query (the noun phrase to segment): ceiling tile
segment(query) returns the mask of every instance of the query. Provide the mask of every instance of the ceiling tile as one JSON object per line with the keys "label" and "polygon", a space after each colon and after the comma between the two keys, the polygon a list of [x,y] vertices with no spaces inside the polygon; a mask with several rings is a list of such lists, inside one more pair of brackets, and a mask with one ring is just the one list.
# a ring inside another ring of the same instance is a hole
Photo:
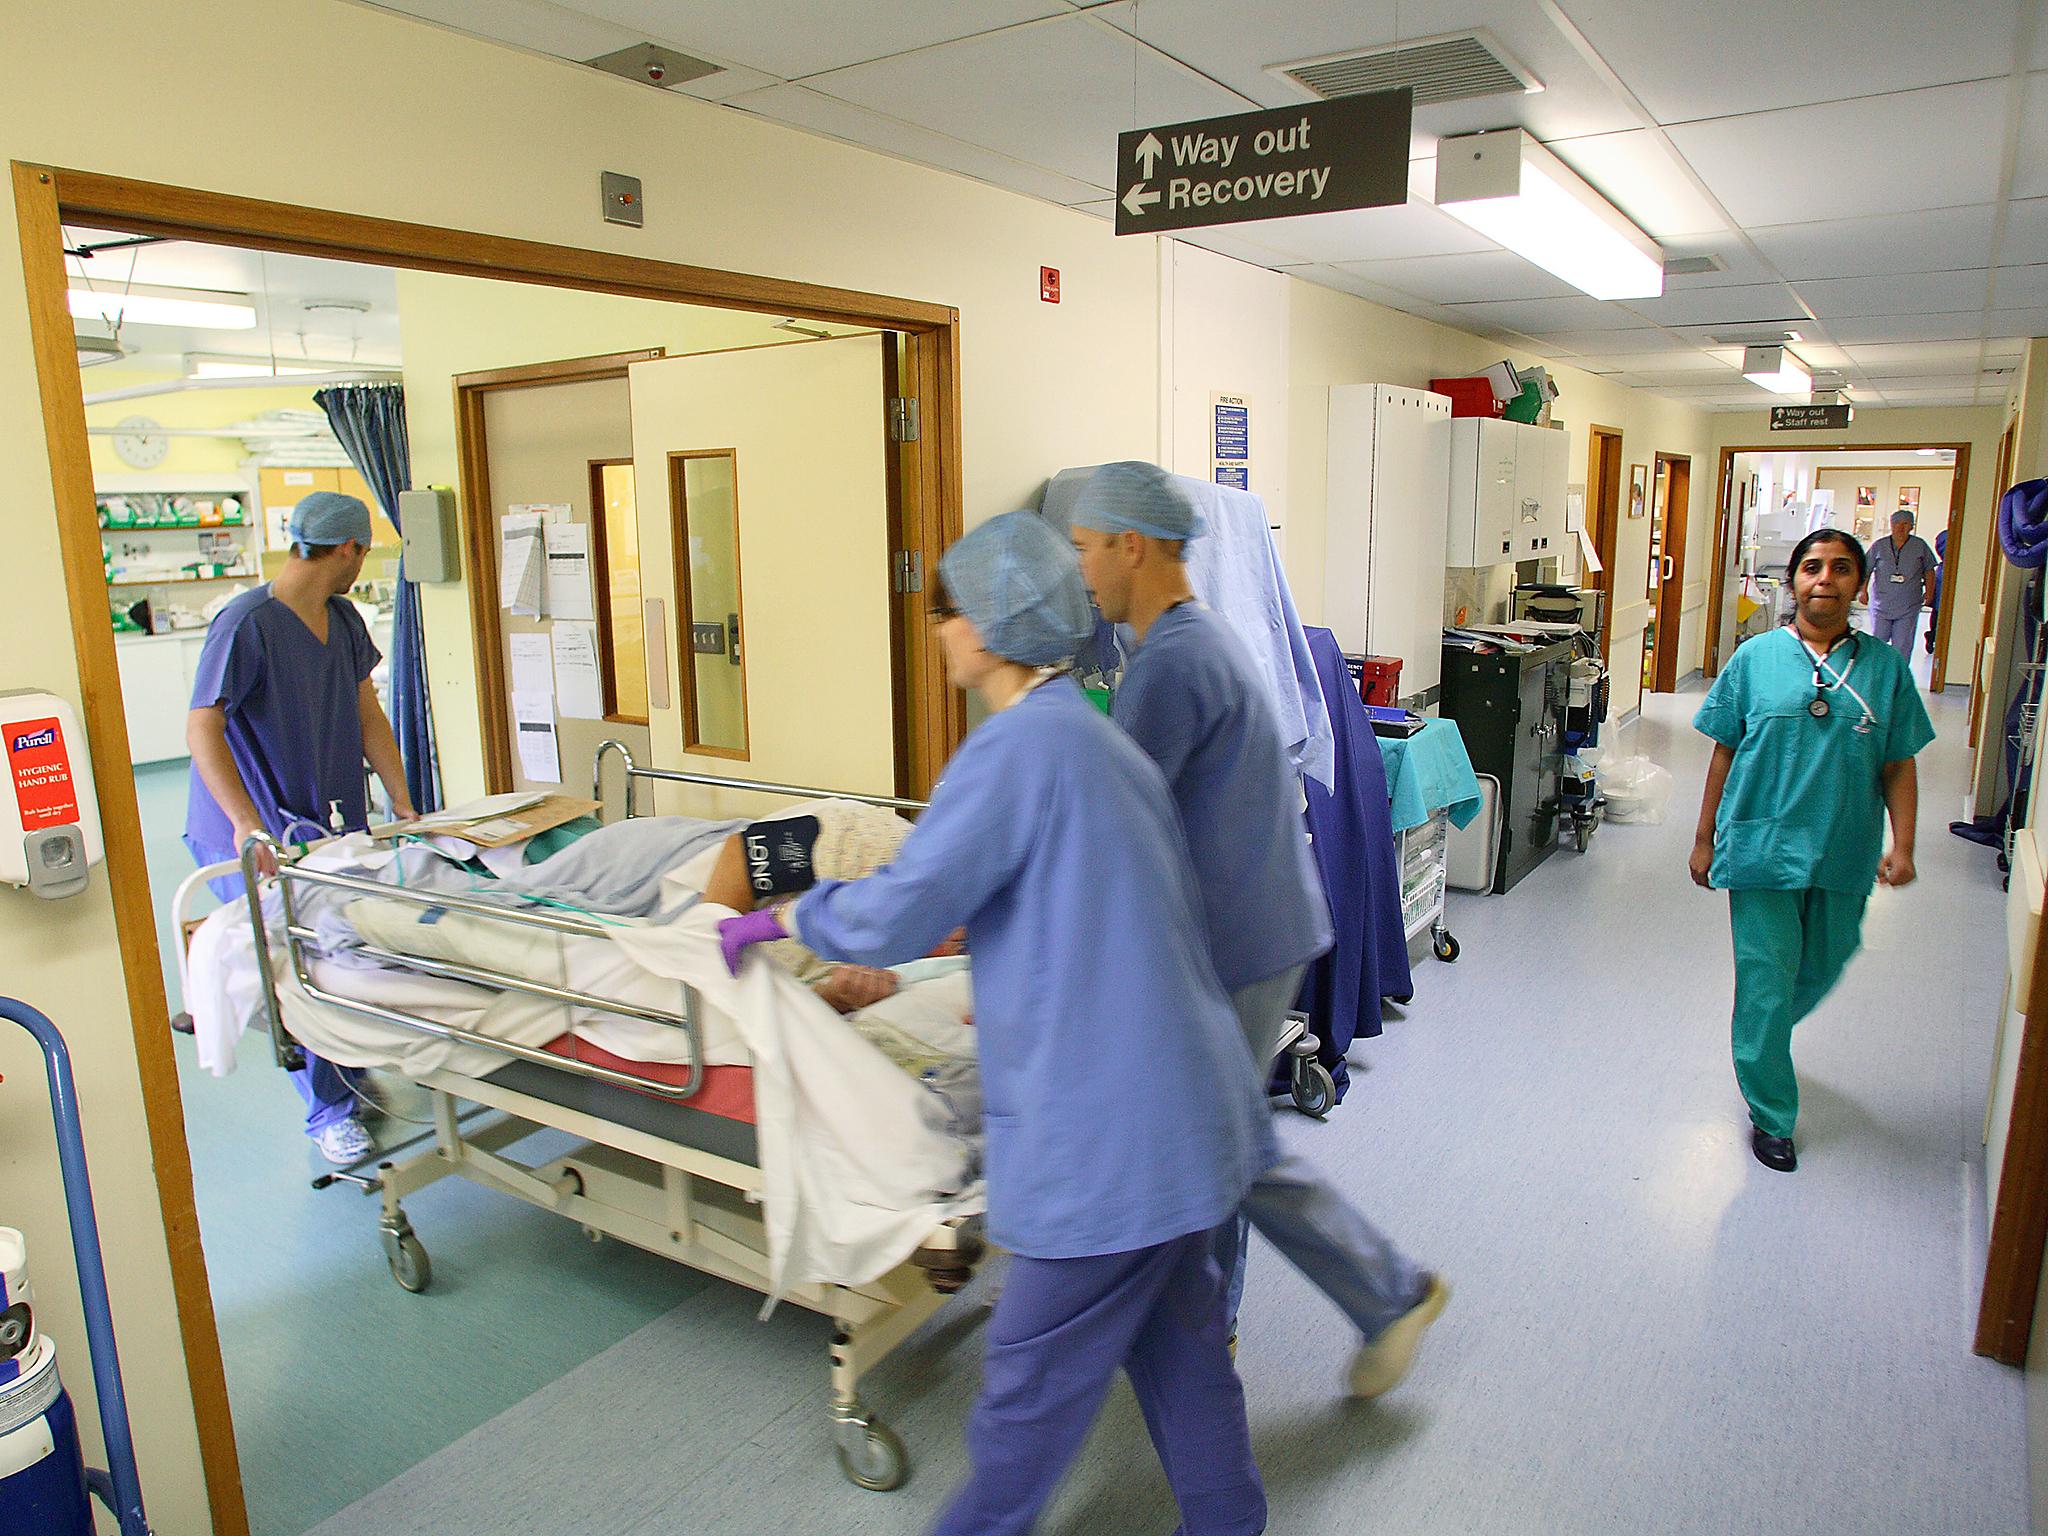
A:
{"label": "ceiling tile", "polygon": [[1986,318],[1986,335],[1995,338],[2035,338],[2048,336],[2048,306],[2030,309],[1993,309]]}
{"label": "ceiling tile", "polygon": [[2033,308],[2048,306],[2048,263],[2020,266],[2001,266],[1994,272],[1992,303],[2001,308]]}
{"label": "ceiling tile", "polygon": [[1075,211],[1085,213],[1104,219],[1113,219],[1116,205],[1115,198],[1106,198],[1098,200],[1078,203],[1068,205]]}
{"label": "ceiling tile", "polygon": [[[572,0],[576,9],[689,51],[699,49],[789,80],[1066,12],[1059,0],[979,0],[971,6],[949,0],[891,0],[883,6],[859,0],[693,0],[685,7],[668,0]],[[494,10],[501,0],[466,0],[470,9]]]}
{"label": "ceiling tile", "polygon": [[1256,266],[1275,270],[1299,264],[1296,257],[1261,244],[1257,238],[1265,228],[1264,224],[1255,223],[1212,229],[1193,229],[1174,232],[1172,239]]}
{"label": "ceiling tile", "polygon": [[1405,206],[1348,211],[1262,222],[1256,239],[1292,252],[1299,261],[1320,263],[1433,257],[1498,250],[1494,243],[1429,204],[1412,198]]}
{"label": "ceiling tile", "polygon": [[1857,366],[1872,376],[1894,377],[1975,371],[1980,347],[1975,341],[1926,343],[1895,343],[1855,346],[1847,349]]}
{"label": "ceiling tile", "polygon": [[1716,379],[1732,375],[1739,377],[1739,370],[1727,359],[1707,352],[1694,350],[1674,350],[1665,352],[1632,354],[1611,358],[1593,357],[1604,366],[1623,366],[1634,372],[1655,377],[1663,383],[1676,382],[1698,388]]}
{"label": "ceiling tile", "polygon": [[1725,232],[1729,224],[1711,199],[1701,193],[1658,136],[1649,130],[1640,129],[1550,143],[1553,152],[1655,240]]}
{"label": "ceiling tile", "polygon": [[[2048,198],[2048,71],[2028,76],[2013,182],[2009,195],[2016,199]],[[2041,27],[2041,34],[2048,37],[2048,27]]]}
{"label": "ceiling tile", "polygon": [[2007,221],[1998,255],[2001,264],[2027,264],[2048,261],[2048,197],[2015,201],[2007,205]]}
{"label": "ceiling tile", "polygon": [[1860,218],[1760,227],[1749,232],[1756,245],[1786,279],[1841,278],[1980,267],[1988,264],[1995,205],[1982,205]]}
{"label": "ceiling tile", "polygon": [[1269,66],[1481,26],[1545,87],[1540,93],[1490,96],[1472,101],[1421,106],[1415,114],[1418,146],[1427,147],[1436,136],[1523,125],[1543,139],[1601,132],[1634,125],[1634,119],[1565,36],[1525,0],[1402,0],[1401,5],[1330,5],[1327,0],[1263,0],[1251,10],[1237,0],[1146,0],[1143,5],[1113,4],[1093,12],[1265,105],[1285,105],[1308,99],[1299,87],[1268,72]]}
{"label": "ceiling tile", "polygon": [[1659,120],[1667,123],[1765,110],[1787,101],[1831,100],[2004,75],[2013,68],[2012,44],[2023,0],[1972,0],[1965,19],[1947,6],[1866,0],[1846,9],[1838,0],[1775,0],[1769,5],[1700,6],[1695,0],[1560,0],[1560,7]]}
{"label": "ceiling tile", "polygon": [[[1986,148],[2004,142],[2007,85],[2000,79],[1978,83],[1763,112],[1672,127],[1669,137],[1736,220],[1745,226],[1785,224],[1994,202],[1999,195],[1999,156]],[[1760,14],[1757,8],[1745,7],[1740,15]]]}
{"label": "ceiling tile", "polygon": [[1083,14],[1069,13],[1060,19],[1007,30],[819,76],[808,82],[814,90],[1099,187],[1116,185],[1116,136],[1136,123],[1173,122],[1244,111],[1242,98],[1150,52],[1135,54],[1127,37]]}
{"label": "ceiling tile", "polygon": [[1627,329],[1558,330],[1543,328],[1530,332],[1547,346],[1556,346],[1575,352],[1614,360],[1648,354],[1669,352],[1676,345],[1672,333],[1658,328],[1635,327]]}
{"label": "ceiling tile", "polygon": [[1285,268],[1287,275],[1362,298],[1386,308],[1449,325],[1457,325],[1449,310],[1406,293],[1371,282],[1339,267],[1319,263]]}
{"label": "ceiling tile", "polygon": [[1975,310],[1908,315],[1864,317],[1831,321],[1828,328],[1829,335],[1844,346],[1897,342],[1927,342],[1971,340],[1983,334],[1984,310]]}
{"label": "ceiling tile", "polygon": [[[1626,301],[1626,306],[1648,321],[1666,325],[1760,323],[1794,317],[1804,320],[1804,312],[1790,291],[1783,284],[1767,283],[1714,288],[1670,289],[1662,298]],[[1798,329],[1798,322],[1791,321],[1787,328]]]}
{"label": "ceiling tile", "polygon": [[1497,251],[1380,261],[1335,263],[1354,275],[1437,303],[1450,304],[1484,300],[1563,298],[1575,294],[1569,285],[1512,253]]}
{"label": "ceiling tile", "polygon": [[1453,306],[1454,312],[1468,316],[1468,322],[1508,327],[1525,334],[1550,336],[1568,333],[1586,333],[1604,336],[1618,334],[1640,324],[1633,316],[1613,305],[1578,295],[1530,300],[1497,300],[1461,303]]}
{"label": "ceiling tile", "polygon": [[803,86],[782,85],[741,96],[730,105],[779,121],[924,164],[958,172],[994,184],[1059,203],[1070,204],[1100,200],[1107,190],[854,106]]}
{"label": "ceiling tile", "polygon": [[1980,269],[1972,271],[1937,271],[1889,276],[1806,280],[1796,284],[1797,295],[1823,320],[1960,311],[1985,304],[1989,272]]}

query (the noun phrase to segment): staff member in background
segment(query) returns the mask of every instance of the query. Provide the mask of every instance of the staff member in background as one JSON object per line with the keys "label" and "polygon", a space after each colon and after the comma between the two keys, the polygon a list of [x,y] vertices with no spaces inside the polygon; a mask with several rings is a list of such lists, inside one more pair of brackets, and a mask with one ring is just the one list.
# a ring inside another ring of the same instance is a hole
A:
{"label": "staff member in background", "polygon": [[1915,514],[1903,506],[1892,512],[1890,537],[1875,541],[1867,552],[1867,571],[1859,600],[1870,604],[1872,635],[1890,645],[1910,664],[1920,611],[1933,606],[1939,558],[1926,542],[1913,533]]}
{"label": "staff member in background", "polygon": [[1948,533],[1945,527],[1937,533],[1933,541],[1933,547],[1937,562],[1934,573],[1928,606],[1930,615],[1929,622],[1924,635],[1924,648],[1931,655],[1936,649],[1936,630],[1939,620],[1939,611],[1944,578]]}
{"label": "staff member in background", "polygon": [[[381,656],[347,594],[357,580],[373,535],[364,501],[338,492],[314,492],[296,504],[289,525],[290,550],[277,579],[236,597],[213,619],[200,657],[186,732],[193,764],[184,841],[201,866],[237,857],[245,838],[260,828],[285,841],[309,840],[368,824],[363,764],[366,756],[387,789],[396,818],[413,818],[399,749],[370,677]],[[329,1162],[345,1166],[368,1154],[372,1144],[357,1115],[356,1072],[310,1056],[293,1078],[307,1106],[306,1131]],[[239,897],[243,883],[237,874],[211,882],[223,901]]]}
{"label": "staff member in background", "polygon": [[[1221,618],[1193,597],[1183,560],[1184,544],[1202,532],[1197,512],[1166,471],[1147,462],[1104,465],[1083,487],[1073,507],[1071,535],[1087,585],[1105,620],[1130,626],[1137,647],[1113,699],[1112,716],[1162,769],[1179,810],[1203,903],[1212,959],[1236,1009],[1262,1089],[1307,965],[1333,942],[1330,912],[1307,843],[1299,781],[1285,757],[1277,719],[1245,649]],[[1450,1292],[1441,1279],[1416,1267],[1305,1159],[1289,1154],[1254,1183],[1237,1219],[1220,1232],[1219,1260],[1229,1277],[1229,1311],[1234,1331],[1253,1226],[1346,1313],[1364,1341],[1349,1371],[1353,1394],[1375,1397],[1405,1376],[1425,1328],[1441,1313]]]}
{"label": "staff member in background", "polygon": [[[1737,1079],[1751,1112],[1753,1155],[1774,1171],[1794,1171],[1798,1087],[1791,1056],[1792,1029],[1826,997],[1859,945],[1862,916],[1874,882],[1899,888],[1913,881],[1917,809],[1916,756],[1935,736],[1904,658],[1849,629],[1848,600],[1867,578],[1861,545],[1840,529],[1824,526],[1795,545],[1788,569],[1797,611],[1793,625],[1738,647],[1695,717],[1695,727],[1714,741],[1689,870],[1696,885],[1728,890],[1735,959],[1733,1050]],[[1891,821],[1892,846],[1882,847],[1885,814]]]}
{"label": "staff member in background", "polygon": [[954,683],[978,691],[992,713],[966,740],[894,861],[860,882],[820,881],[785,910],[765,908],[720,924],[729,966],[748,944],[792,935],[825,958],[883,966],[924,955],[958,925],[968,929],[985,1100],[990,1236],[1015,1256],[989,1324],[983,1390],[967,1430],[972,1472],[935,1527],[940,1536],[1029,1532],[1085,1437],[1119,1365],[1129,1373],[1188,1532],[1212,1536],[1263,1531],[1267,1507],[1249,1442],[1243,1394],[1226,1349],[1223,1278],[1213,1258],[1214,1235],[1276,1152],[1234,1013],[1215,976],[1178,818],[1158,770],[1062,673],[1094,626],[1072,549],[1035,513],[1010,512],[977,527],[944,554],[940,637]]}

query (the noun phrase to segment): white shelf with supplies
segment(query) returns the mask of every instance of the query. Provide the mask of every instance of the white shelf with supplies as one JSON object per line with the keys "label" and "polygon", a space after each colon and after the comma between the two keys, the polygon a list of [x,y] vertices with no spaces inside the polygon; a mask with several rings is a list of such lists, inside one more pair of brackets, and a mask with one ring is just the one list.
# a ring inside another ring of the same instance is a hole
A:
{"label": "white shelf with supplies", "polygon": [[1563,430],[1481,417],[1461,417],[1451,421],[1449,510],[1446,552],[1448,566],[1478,567],[1561,556],[1571,543],[1566,523],[1569,469],[1569,434]]}

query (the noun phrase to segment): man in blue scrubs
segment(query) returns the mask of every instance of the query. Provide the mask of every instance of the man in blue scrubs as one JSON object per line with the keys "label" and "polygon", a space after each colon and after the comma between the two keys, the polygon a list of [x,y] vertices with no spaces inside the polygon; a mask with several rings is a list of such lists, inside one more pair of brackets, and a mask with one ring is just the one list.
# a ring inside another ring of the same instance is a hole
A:
{"label": "man in blue scrubs", "polygon": [[937,1536],[992,1536],[1029,1531],[1088,1432],[1118,1366],[1128,1371],[1190,1536],[1249,1536],[1266,1528],[1265,1494],[1252,1458],[1242,1390],[1230,1360],[1214,1234],[1276,1152],[1236,1017],[1214,971],[1178,818],[1157,767],[1092,706],[1064,670],[1094,625],[1071,548],[1036,514],[1016,511],[977,527],[944,555],[940,636],[955,683],[978,691],[992,712],[959,750],[894,861],[860,882],[820,881],[789,906],[727,919],[720,932],[734,970],[746,945],[791,934],[826,959],[885,966],[923,955],[958,926],[969,932],[985,1104],[990,1235],[1014,1257],[990,1324],[983,1389],[968,1430],[972,1474],[939,1520]]}
{"label": "man in blue scrubs", "polygon": [[[368,811],[363,765],[366,755],[387,789],[396,818],[413,816],[396,739],[370,679],[380,655],[347,594],[357,579],[372,539],[369,510],[358,497],[317,491],[299,502],[290,518],[290,554],[275,580],[234,598],[212,621],[199,662],[186,732],[193,764],[184,841],[201,866],[236,857],[245,838],[260,828],[285,841],[305,841],[367,825]],[[293,1078],[307,1106],[306,1131],[331,1163],[349,1165],[370,1152],[371,1143],[356,1114],[355,1073],[310,1056]],[[223,901],[242,895],[239,875],[211,882]]]}
{"label": "man in blue scrubs", "polygon": [[[1164,470],[1146,462],[1105,465],[1086,483],[1073,506],[1071,534],[1086,582],[1105,619],[1128,626],[1137,646],[1113,701],[1112,716],[1163,770],[1185,827],[1217,973],[1232,995],[1261,1084],[1274,1055],[1306,966],[1333,942],[1330,913],[1306,839],[1300,784],[1286,758],[1276,717],[1247,650],[1223,620],[1192,596],[1183,559],[1184,544],[1203,532],[1193,506]],[[1351,1318],[1363,1341],[1349,1373],[1353,1394],[1376,1397],[1405,1376],[1424,1330],[1441,1312],[1450,1292],[1441,1278],[1417,1268],[1305,1159],[1288,1155],[1256,1181],[1218,1257],[1231,1274],[1229,1301],[1233,1326],[1242,1289],[1250,1226],[1254,1226]]]}

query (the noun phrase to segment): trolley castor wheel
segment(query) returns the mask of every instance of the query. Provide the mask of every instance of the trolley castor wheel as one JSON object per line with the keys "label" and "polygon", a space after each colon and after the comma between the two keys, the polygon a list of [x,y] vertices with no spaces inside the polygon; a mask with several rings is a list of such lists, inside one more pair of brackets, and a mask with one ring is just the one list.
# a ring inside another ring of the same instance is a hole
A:
{"label": "trolley castor wheel", "polygon": [[900,1487],[908,1480],[909,1468],[907,1451],[900,1437],[877,1418],[856,1417],[835,1422],[836,1455],[842,1472],[854,1484],[869,1491],[888,1492]]}
{"label": "trolley castor wheel", "polygon": [[432,1283],[432,1267],[428,1254],[420,1240],[409,1229],[399,1234],[387,1230],[382,1235],[388,1263],[393,1278],[406,1291],[417,1294],[425,1292]]}
{"label": "trolley castor wheel", "polygon": [[1456,938],[1447,931],[1440,931],[1433,935],[1432,944],[1433,952],[1438,960],[1448,963],[1457,961],[1460,953],[1460,947]]}
{"label": "trolley castor wheel", "polygon": [[1333,1076],[1318,1060],[1297,1059],[1292,1076],[1292,1098],[1297,1110],[1317,1120],[1325,1119],[1336,1103],[1336,1089]]}

